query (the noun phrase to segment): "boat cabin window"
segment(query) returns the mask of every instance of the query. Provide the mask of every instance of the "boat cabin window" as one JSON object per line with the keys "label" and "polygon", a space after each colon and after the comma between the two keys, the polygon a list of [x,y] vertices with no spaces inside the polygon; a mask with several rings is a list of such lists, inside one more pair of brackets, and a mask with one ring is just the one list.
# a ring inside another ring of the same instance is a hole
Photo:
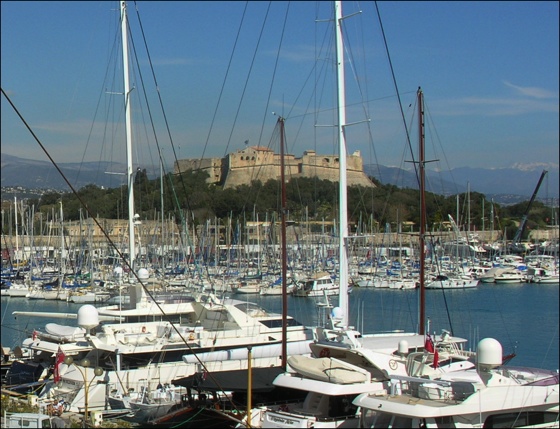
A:
{"label": "boat cabin window", "polygon": [[344,395],[338,396],[331,396],[329,400],[329,417],[356,416],[357,407],[351,403],[355,395]]}
{"label": "boat cabin window", "polygon": [[362,410],[362,423],[361,427],[370,428],[399,428],[414,427],[412,422],[412,418],[401,416],[396,416],[388,413],[380,412],[372,410]]}
{"label": "boat cabin window", "polygon": [[488,417],[484,423],[484,428],[511,428],[533,426],[556,423],[558,419],[558,413],[550,412],[517,412],[511,413],[496,414]]}
{"label": "boat cabin window", "polygon": [[18,425],[15,427],[28,428],[34,428],[38,427],[45,428],[51,428],[51,422],[49,418],[45,418],[41,421],[39,426],[38,423],[39,423],[38,419],[32,419],[32,420],[25,418],[14,418],[12,417],[8,423],[9,424]]}
{"label": "boat cabin window", "polygon": [[263,317],[268,316],[267,312],[261,307],[256,304],[248,302],[245,302],[235,305],[236,309],[237,308],[250,316],[255,317]]}
{"label": "boat cabin window", "polygon": [[444,416],[442,417],[436,417],[435,420],[436,424],[438,428],[455,428],[456,426],[455,424],[452,416]]}

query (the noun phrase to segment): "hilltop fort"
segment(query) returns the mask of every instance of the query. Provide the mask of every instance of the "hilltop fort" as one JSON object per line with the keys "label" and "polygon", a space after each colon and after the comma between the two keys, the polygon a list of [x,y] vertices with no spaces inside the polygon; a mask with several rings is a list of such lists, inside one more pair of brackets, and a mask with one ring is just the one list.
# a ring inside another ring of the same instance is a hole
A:
{"label": "hilltop fort", "polygon": [[[270,179],[279,180],[281,173],[280,167],[281,163],[280,155],[267,147],[251,146],[220,158],[186,159],[176,161],[173,172],[177,174],[190,170],[203,170],[209,174],[208,183],[220,184],[224,189],[250,183],[254,180],[259,180],[264,183]],[[339,179],[339,158],[335,155],[319,155],[313,150],[306,150],[300,158],[290,154],[284,154],[285,176],[287,180],[300,177],[325,179],[337,183]],[[367,187],[376,187],[364,172],[363,167],[363,161],[359,150],[347,156],[347,182],[349,186],[356,185]]]}

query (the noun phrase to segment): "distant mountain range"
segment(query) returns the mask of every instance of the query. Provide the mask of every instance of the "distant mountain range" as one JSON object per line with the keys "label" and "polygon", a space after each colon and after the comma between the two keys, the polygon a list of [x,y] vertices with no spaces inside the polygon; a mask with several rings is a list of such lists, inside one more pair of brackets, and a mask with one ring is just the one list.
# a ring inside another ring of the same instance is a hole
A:
{"label": "distant mountain range", "polygon": [[[70,187],[51,162],[26,159],[13,156],[2,153],[0,161],[1,184],[2,188],[19,186],[28,189],[48,189],[60,191],[70,191]],[[97,162],[86,162],[82,163],[57,163],[63,174],[76,190],[88,184],[93,184],[107,188],[114,188],[126,183],[126,165],[121,163]],[[155,172],[146,168],[149,178],[156,178]],[[159,177],[159,169],[156,176]]]}
{"label": "distant mountain range", "polygon": [[[471,192],[479,192],[499,203],[513,203],[530,199],[537,185],[543,170],[549,171],[541,184],[537,197],[540,201],[549,198],[558,199],[559,193],[559,169],[557,165],[540,165],[517,165],[509,168],[489,169],[463,167],[445,171],[426,170],[426,186],[428,191],[442,195],[454,195],[458,193],[466,193],[469,187]],[[418,183],[414,170],[404,170],[400,168],[374,164],[364,166],[365,173],[385,184],[392,184],[401,188],[407,188],[418,189]]]}
{"label": "distant mountain range", "polygon": [[[443,195],[453,195],[466,192],[468,186],[472,192],[479,192],[501,204],[511,204],[530,199],[542,172],[545,168],[548,173],[540,188],[538,195],[538,200],[559,199],[559,172],[558,165],[538,165],[528,166],[518,165],[509,168],[493,169],[471,168],[465,167],[439,172],[426,170],[427,191]],[[55,167],[49,161],[40,161],[21,158],[1,153],[1,188],[18,187],[29,189],[48,189],[60,191],[69,191],[70,189]],[[119,186],[125,182],[126,165],[104,162],[85,162],[83,163],[59,163],[59,168],[76,190],[90,183],[107,188]],[[392,184],[401,188],[419,189],[414,171],[372,164],[364,166],[365,173],[385,184]],[[159,170],[141,166],[146,169],[149,177],[153,179],[159,176]]]}

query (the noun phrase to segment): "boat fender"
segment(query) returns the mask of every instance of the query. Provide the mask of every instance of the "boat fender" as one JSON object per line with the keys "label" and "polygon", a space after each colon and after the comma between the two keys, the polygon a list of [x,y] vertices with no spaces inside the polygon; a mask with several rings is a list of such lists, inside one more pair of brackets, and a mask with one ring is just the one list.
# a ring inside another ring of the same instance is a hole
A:
{"label": "boat fender", "polygon": [[330,350],[327,348],[323,348],[320,352],[320,357],[329,357],[330,355]]}

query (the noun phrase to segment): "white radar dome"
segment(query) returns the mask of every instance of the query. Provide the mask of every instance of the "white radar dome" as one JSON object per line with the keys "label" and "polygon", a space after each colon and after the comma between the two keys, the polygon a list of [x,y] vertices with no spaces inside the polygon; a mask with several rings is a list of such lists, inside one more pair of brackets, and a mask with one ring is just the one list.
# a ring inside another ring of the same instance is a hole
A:
{"label": "white radar dome", "polygon": [[400,340],[398,344],[398,353],[403,356],[407,354],[408,354],[409,349],[409,345],[408,341],[404,340]]}
{"label": "white radar dome", "polygon": [[331,312],[331,315],[332,319],[342,319],[344,314],[343,310],[339,307],[334,307]]}
{"label": "white radar dome", "polygon": [[503,352],[501,344],[496,340],[492,338],[486,338],[481,340],[478,344],[477,349],[477,360],[478,364],[481,369],[490,369],[494,367],[502,365],[503,356]]}
{"label": "white radar dome", "polygon": [[144,280],[149,278],[149,271],[145,268],[140,268],[137,273],[139,279]]}
{"label": "white radar dome", "polygon": [[77,318],[78,326],[79,326],[87,330],[91,329],[99,325],[99,315],[97,309],[92,305],[86,304],[81,307],[78,311]]}

